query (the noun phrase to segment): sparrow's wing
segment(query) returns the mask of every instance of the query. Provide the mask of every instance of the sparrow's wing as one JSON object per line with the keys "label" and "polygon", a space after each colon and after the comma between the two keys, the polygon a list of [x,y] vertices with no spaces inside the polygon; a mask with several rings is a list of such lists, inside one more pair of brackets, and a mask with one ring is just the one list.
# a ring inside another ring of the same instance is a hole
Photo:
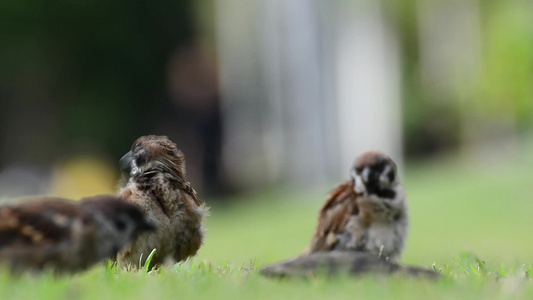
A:
{"label": "sparrow's wing", "polygon": [[0,251],[5,250],[11,247],[42,247],[52,243],[56,243],[69,238],[71,231],[71,226],[74,219],[82,216],[82,213],[75,204],[59,199],[47,198],[11,206],[0,207]]}
{"label": "sparrow's wing", "polygon": [[315,252],[332,250],[338,241],[338,235],[343,233],[350,218],[352,216],[358,213],[358,208],[356,202],[357,195],[353,188],[353,184],[351,180],[348,180],[338,185],[329,195],[319,214],[318,223],[313,239],[308,248],[304,254],[307,254]]}
{"label": "sparrow's wing", "polygon": [[191,186],[189,182],[186,182],[185,186],[184,187],[185,192],[189,195],[190,195],[193,200],[197,206],[200,206],[202,203],[199,198],[198,194],[196,192]]}
{"label": "sparrow's wing", "polygon": [[190,196],[196,205],[197,206],[201,206],[202,203],[197,193],[192,187],[190,183],[185,181],[182,177],[176,176],[178,177],[168,178],[175,183],[177,188],[184,192],[189,196]]}

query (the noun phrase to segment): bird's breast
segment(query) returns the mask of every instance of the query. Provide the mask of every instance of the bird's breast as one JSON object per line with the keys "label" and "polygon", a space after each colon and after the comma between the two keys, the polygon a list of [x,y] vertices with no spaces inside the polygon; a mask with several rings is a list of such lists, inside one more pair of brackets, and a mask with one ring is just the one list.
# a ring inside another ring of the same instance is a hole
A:
{"label": "bird's breast", "polygon": [[368,239],[369,247],[373,249],[379,249],[382,247],[386,249],[390,249],[393,248],[396,241],[398,237],[393,228],[384,224],[374,224],[367,229],[367,235]]}

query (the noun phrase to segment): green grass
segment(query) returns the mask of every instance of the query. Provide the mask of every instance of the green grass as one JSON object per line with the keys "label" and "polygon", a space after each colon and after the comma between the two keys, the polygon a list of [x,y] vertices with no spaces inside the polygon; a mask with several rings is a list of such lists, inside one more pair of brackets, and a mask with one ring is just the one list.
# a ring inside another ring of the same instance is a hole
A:
{"label": "green grass", "polygon": [[211,208],[212,216],[207,220],[208,235],[204,246],[193,260],[156,272],[126,272],[110,266],[99,266],[79,275],[55,277],[49,274],[37,276],[29,274],[14,278],[4,271],[0,273],[0,299],[226,299],[381,299],[385,298],[406,299],[468,299],[533,298],[533,285],[528,276],[532,273],[533,250],[532,219],[533,157],[532,152],[516,152],[504,159],[478,160],[454,158],[434,162],[411,164],[402,177],[408,193],[411,221],[410,236],[402,259],[404,263],[434,268],[446,276],[441,280],[435,281],[394,277],[390,278],[372,276],[355,279],[347,277],[331,278],[323,277],[279,280],[261,277],[257,271],[262,266],[297,255],[303,250],[313,231],[317,212],[329,187],[318,187],[299,192],[287,189],[274,190],[219,202]]}

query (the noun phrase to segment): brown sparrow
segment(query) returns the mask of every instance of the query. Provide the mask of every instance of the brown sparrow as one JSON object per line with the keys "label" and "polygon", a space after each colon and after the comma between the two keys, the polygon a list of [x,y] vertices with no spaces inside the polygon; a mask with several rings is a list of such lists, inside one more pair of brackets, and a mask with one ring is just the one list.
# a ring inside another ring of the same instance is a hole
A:
{"label": "brown sparrow", "polygon": [[390,158],[381,153],[368,151],[364,153],[357,158],[351,170],[351,179],[339,184],[329,195],[319,214],[318,225],[313,238],[304,255],[316,252],[336,250],[350,250],[370,252],[389,259],[397,259],[402,253],[409,226],[405,193],[403,187],[398,180],[396,166]]}
{"label": "brown sparrow", "polygon": [[57,198],[39,198],[19,204],[9,205],[0,207],[0,263],[5,264],[12,270],[19,271],[27,269],[38,270],[49,268],[55,271],[73,272],[85,269],[98,262],[108,258],[114,258],[118,251],[133,241],[140,232],[153,231],[155,228],[138,208],[131,204],[112,196],[96,196],[76,202]]}
{"label": "brown sparrow", "polygon": [[176,261],[183,261],[196,254],[203,242],[205,231],[202,225],[203,220],[208,214],[208,208],[203,204],[189,182],[185,182],[185,159],[183,154],[168,137],[151,135],[141,137],[134,142],[130,152],[123,156],[119,162],[121,169],[127,178],[126,185],[119,192],[121,198],[138,206],[158,228],[156,232],[142,235],[130,246],[119,253],[118,258],[119,262],[125,266],[135,267],[139,262],[142,254],[145,259],[156,248],[156,253],[151,262],[151,266],[161,264],[168,256]]}

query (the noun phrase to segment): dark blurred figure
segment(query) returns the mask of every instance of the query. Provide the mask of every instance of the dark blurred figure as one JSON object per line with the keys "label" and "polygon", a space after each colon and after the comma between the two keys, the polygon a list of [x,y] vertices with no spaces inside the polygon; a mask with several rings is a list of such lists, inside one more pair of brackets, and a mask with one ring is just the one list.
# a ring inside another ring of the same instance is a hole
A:
{"label": "dark blurred figure", "polygon": [[214,52],[209,47],[196,42],[191,42],[177,49],[168,64],[168,94],[177,111],[179,117],[176,120],[178,127],[187,129],[178,133],[177,141],[187,157],[188,167],[187,171],[190,176],[202,182],[202,189],[204,194],[218,194],[230,192],[223,179],[222,156],[222,126],[220,106],[220,95],[218,87],[217,67]]}

